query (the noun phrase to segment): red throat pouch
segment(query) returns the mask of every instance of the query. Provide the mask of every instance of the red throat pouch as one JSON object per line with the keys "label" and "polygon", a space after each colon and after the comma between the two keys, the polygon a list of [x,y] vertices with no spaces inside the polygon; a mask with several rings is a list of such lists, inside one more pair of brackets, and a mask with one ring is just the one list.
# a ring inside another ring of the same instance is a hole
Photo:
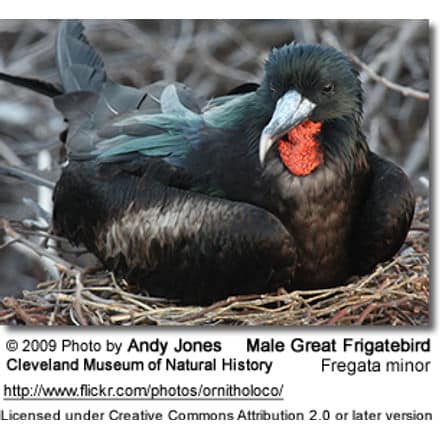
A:
{"label": "red throat pouch", "polygon": [[294,175],[301,176],[306,176],[319,166],[323,159],[323,155],[319,148],[319,143],[316,136],[321,131],[322,122],[314,122],[308,120],[297,126],[287,133],[287,140],[278,140],[278,150],[283,163]]}

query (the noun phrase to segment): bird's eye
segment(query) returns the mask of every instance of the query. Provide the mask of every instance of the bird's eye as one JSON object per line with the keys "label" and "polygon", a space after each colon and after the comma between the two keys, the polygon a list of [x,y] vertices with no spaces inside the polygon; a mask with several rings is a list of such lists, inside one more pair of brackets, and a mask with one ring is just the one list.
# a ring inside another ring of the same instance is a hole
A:
{"label": "bird's eye", "polygon": [[333,92],[335,87],[333,83],[327,83],[322,86],[322,92],[327,93]]}

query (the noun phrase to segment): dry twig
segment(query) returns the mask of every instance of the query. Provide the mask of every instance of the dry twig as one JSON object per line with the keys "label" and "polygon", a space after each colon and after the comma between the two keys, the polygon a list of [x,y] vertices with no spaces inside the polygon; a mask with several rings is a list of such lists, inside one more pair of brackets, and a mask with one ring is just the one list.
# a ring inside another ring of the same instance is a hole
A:
{"label": "dry twig", "polygon": [[370,77],[376,81],[382,84],[386,87],[390,89],[398,92],[405,96],[410,96],[418,99],[425,100],[429,100],[429,93],[420,91],[410,87],[402,86],[391,81],[379,75],[372,69],[368,65],[363,62],[355,55],[351,54],[350,56],[354,63],[358,65],[367,72]]}

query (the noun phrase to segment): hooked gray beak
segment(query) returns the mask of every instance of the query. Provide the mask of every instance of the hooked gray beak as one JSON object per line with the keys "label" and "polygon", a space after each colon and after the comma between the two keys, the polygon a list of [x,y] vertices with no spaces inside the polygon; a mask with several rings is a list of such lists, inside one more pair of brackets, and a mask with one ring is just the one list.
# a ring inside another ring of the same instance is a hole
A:
{"label": "hooked gray beak", "polygon": [[307,119],[317,105],[304,97],[294,89],[284,94],[277,102],[275,110],[270,121],[263,130],[260,140],[259,149],[259,159],[262,166],[264,165],[265,159],[268,152],[276,141],[289,131]]}

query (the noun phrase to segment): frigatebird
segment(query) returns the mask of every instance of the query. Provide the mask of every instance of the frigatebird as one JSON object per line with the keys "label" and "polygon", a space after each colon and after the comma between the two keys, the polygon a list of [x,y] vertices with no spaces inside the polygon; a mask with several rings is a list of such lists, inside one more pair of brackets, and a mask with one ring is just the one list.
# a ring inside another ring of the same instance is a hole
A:
{"label": "frigatebird", "polygon": [[117,84],[107,76],[102,59],[84,36],[82,22],[73,20],[61,22],[57,36],[56,57],[61,85],[50,84],[39,80],[0,74],[0,78],[50,96],[67,121],[68,127],[63,137],[70,156],[54,191],[53,224],[56,232],[75,243],[82,243],[102,261],[106,267],[152,294],[177,299],[186,304],[207,304],[233,294],[262,293],[282,287],[289,289],[325,288],[343,283],[351,276],[369,273],[376,264],[392,257],[403,243],[413,217],[414,195],[410,181],[398,166],[370,151],[361,127],[363,96],[358,73],[348,58],[334,47],[291,43],[271,51],[265,64],[261,84],[241,86],[228,95],[206,101],[185,85],[158,83],[141,90]]}

